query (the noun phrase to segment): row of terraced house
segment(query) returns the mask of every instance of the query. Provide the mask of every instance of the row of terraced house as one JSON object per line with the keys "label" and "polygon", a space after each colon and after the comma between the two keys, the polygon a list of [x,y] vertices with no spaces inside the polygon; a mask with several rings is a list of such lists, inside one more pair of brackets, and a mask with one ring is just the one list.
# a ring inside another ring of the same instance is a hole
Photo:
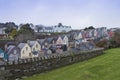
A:
{"label": "row of terraced house", "polygon": [[4,58],[6,60],[12,61],[20,59],[32,58],[37,57],[50,55],[54,54],[58,55],[56,54],[64,54],[68,52],[69,51],[76,51],[76,49],[83,50],[91,50],[97,47],[94,43],[96,41],[98,41],[102,39],[108,39],[112,36],[109,36],[113,33],[112,32],[107,30],[105,27],[101,27],[103,28],[99,28],[87,30],[72,31],[66,34],[62,35],[54,36],[49,38],[33,40],[28,40],[27,42],[23,43],[22,42],[17,45],[15,45],[11,43],[7,42],[9,43],[5,45],[5,50],[0,49],[0,58]]}

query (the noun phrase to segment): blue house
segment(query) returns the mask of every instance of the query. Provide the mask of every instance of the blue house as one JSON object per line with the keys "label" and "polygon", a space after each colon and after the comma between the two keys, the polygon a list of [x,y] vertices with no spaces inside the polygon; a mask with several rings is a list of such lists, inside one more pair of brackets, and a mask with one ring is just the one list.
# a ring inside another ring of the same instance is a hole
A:
{"label": "blue house", "polygon": [[5,60],[7,60],[7,55],[0,47],[0,58],[1,58]]}

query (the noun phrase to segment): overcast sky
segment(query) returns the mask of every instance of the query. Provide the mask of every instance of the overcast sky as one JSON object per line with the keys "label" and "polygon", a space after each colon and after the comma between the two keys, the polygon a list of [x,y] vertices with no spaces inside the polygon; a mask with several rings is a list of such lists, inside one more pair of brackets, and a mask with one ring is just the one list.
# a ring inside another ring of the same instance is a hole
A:
{"label": "overcast sky", "polygon": [[91,25],[95,27],[119,27],[120,25],[120,0],[0,0],[0,22],[4,22],[2,23],[9,22],[15,22],[16,24],[25,23],[42,24],[48,26],[55,25],[60,22],[64,24],[64,25],[68,25],[72,26],[73,29],[81,29],[85,27],[91,26]]}

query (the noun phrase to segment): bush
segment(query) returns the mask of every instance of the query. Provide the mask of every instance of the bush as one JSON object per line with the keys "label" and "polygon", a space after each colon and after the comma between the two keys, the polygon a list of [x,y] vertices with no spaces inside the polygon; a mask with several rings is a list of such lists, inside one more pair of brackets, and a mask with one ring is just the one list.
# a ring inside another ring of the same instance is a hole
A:
{"label": "bush", "polygon": [[96,46],[101,47],[106,49],[109,48],[109,41],[105,39],[103,40],[102,40],[98,42],[96,42]]}

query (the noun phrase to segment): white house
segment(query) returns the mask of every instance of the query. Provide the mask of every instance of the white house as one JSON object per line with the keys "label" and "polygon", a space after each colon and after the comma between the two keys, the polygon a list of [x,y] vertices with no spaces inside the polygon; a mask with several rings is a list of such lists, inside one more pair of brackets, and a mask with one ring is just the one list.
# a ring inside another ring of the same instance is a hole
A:
{"label": "white house", "polygon": [[20,48],[20,57],[21,59],[32,58],[31,47],[26,43],[21,43],[17,46]]}
{"label": "white house", "polygon": [[60,23],[57,24],[59,25],[53,26],[53,31],[56,32],[68,32],[72,30],[71,26],[64,26]]}
{"label": "white house", "polygon": [[68,46],[69,46],[68,38],[65,34],[63,37],[62,35],[63,43],[64,44]]}
{"label": "white house", "polygon": [[44,29],[44,32],[54,32],[53,29],[53,27],[51,26],[46,27],[42,28]]}
{"label": "white house", "polygon": [[[30,23],[29,25],[31,26],[28,26],[36,32],[67,32],[72,30],[71,26],[64,26],[66,25],[63,26],[60,22],[59,24],[54,26],[50,26],[38,25],[34,25]],[[22,25],[23,25],[25,24],[20,24],[18,28],[18,31]]]}
{"label": "white house", "polygon": [[78,40],[83,38],[82,35],[82,33],[80,32],[78,32],[77,39]]}
{"label": "white house", "polygon": [[97,37],[97,30],[94,30],[94,37]]}
{"label": "white house", "polygon": [[5,28],[6,27],[0,27],[0,34],[5,34],[5,30],[4,32]]}

